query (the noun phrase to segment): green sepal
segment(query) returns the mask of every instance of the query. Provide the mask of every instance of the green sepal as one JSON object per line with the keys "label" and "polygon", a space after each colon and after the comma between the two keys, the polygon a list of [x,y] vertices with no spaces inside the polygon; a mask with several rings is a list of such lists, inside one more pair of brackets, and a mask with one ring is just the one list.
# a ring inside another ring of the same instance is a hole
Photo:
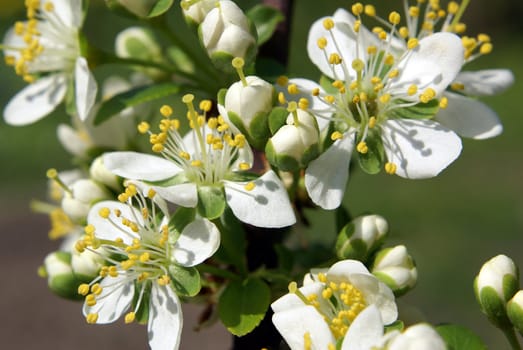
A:
{"label": "green sepal", "polygon": [[160,0],[155,3],[150,10],[148,15],[146,16],[149,18],[158,16],[168,11],[169,9],[172,5],[174,1],[175,0]]}
{"label": "green sepal", "polygon": [[[421,102],[415,105],[409,107],[405,107],[393,109],[391,113],[391,118],[398,119],[417,119],[419,120],[432,118],[439,110],[439,102],[437,99],[433,99],[426,103]],[[408,101],[400,100],[397,103],[399,104],[408,103]]]}
{"label": "green sepal", "polygon": [[397,320],[391,324],[384,326],[385,329],[385,333],[392,331],[398,331],[402,332],[404,330],[405,326],[402,320]]}
{"label": "green sepal", "polygon": [[509,300],[516,294],[519,289],[519,282],[517,277],[511,274],[506,274],[503,276],[502,283],[502,288],[505,300]]}
{"label": "green sepal", "polygon": [[84,297],[78,293],[78,286],[83,283],[78,280],[75,275],[71,272],[70,274],[65,274],[59,275],[52,277],[48,283],[48,286],[51,291],[61,297],[72,300],[82,300]]}
{"label": "green sepal", "polygon": [[310,145],[304,152],[301,159],[301,168],[305,168],[309,163],[311,161],[318,157],[319,153],[319,144],[317,143],[313,143],[315,144]]}
{"label": "green sepal", "polygon": [[227,114],[228,116],[230,121],[238,128],[241,133],[245,135],[248,139],[249,142],[250,138],[250,135],[243,121],[239,115],[234,112],[230,111],[229,110]]}
{"label": "green sepal", "polygon": [[[151,284],[149,281],[145,281],[148,285],[144,287],[144,288],[139,307],[136,311],[135,316],[135,321],[140,324],[147,324],[148,320],[151,289]],[[135,310],[140,296],[140,292],[142,285],[136,282],[134,287],[136,292],[134,293],[132,303],[132,310]]]}
{"label": "green sepal", "polygon": [[368,248],[363,240],[359,239],[351,239],[351,238],[355,231],[355,225],[351,222],[342,228],[338,235],[335,247],[336,254],[339,259],[352,259],[359,260],[366,263],[368,256]]}
{"label": "green sepal", "polygon": [[257,278],[249,278],[243,281],[231,281],[222,293],[218,302],[218,312],[220,319],[230,332],[237,336],[242,336],[250,332],[257,327],[265,315],[269,306],[271,294],[270,289],[266,283],[262,280]]}
{"label": "green sepal", "polygon": [[382,282],[388,286],[393,292],[395,296],[399,296],[410,290],[410,287],[405,287],[407,288],[400,289],[395,280],[388,275],[381,272],[373,272],[372,274]]}
{"label": "green sepal", "polygon": [[507,316],[505,307],[506,305],[505,301],[499,296],[495,289],[489,286],[485,286],[478,292],[477,296],[482,312],[486,314],[488,318],[496,327],[500,328],[504,328],[511,327],[511,323]]}
{"label": "green sepal", "polygon": [[279,107],[274,107],[269,114],[268,119],[268,123],[271,134],[274,135],[282,126],[286,124],[286,121],[288,117],[289,113],[287,109],[283,107],[277,106]]}
{"label": "green sepal", "polygon": [[165,179],[157,181],[143,181],[146,183],[155,186],[164,187],[173,186],[181,184],[190,182],[185,173],[186,172],[180,172],[180,173],[172,177]]}
{"label": "green sepal", "polygon": [[174,289],[178,295],[183,296],[187,296],[191,297],[197,295],[201,288],[201,282],[200,275],[198,271],[195,267],[187,267],[171,264],[168,268],[169,273],[171,280],[171,284]]}
{"label": "green sepal", "polygon": [[195,220],[196,212],[196,208],[187,208],[179,206],[171,217],[168,224],[169,227],[174,228],[177,235],[172,239],[177,239],[179,235],[188,224]]}
{"label": "green sepal", "polygon": [[509,319],[518,332],[523,335],[523,309],[518,303],[514,302],[509,302],[507,305],[507,315]]}
{"label": "green sepal", "polygon": [[227,93],[227,89],[225,88],[223,88],[219,90],[217,94],[217,101],[219,105],[225,106],[225,97]]}
{"label": "green sepal", "polygon": [[[365,141],[368,148],[368,152],[364,154],[357,152],[358,156],[359,163],[361,167],[366,173],[371,174],[376,174],[380,172],[384,165],[385,161],[385,154],[383,146],[381,137],[378,131],[370,130],[369,131]],[[355,143],[358,144],[360,140]]]}
{"label": "green sepal", "polygon": [[94,120],[94,125],[98,125],[127,108],[155,100],[177,93],[179,90],[179,86],[173,83],[164,83],[162,84],[151,85],[138,87],[116,95],[101,104],[101,106]]}
{"label": "green sepal", "polygon": [[240,221],[236,218],[231,209],[228,206],[224,211],[221,217],[217,220],[213,221],[220,232],[221,236],[220,247],[213,257],[220,261],[235,266],[239,273],[243,275],[247,274],[246,255],[246,244],[245,231]]}
{"label": "green sepal", "polygon": [[256,29],[257,35],[257,42],[259,46],[270,39],[276,29],[278,24],[284,20],[284,15],[277,9],[271,6],[263,5],[260,4],[253,7],[248,11],[247,10],[246,16],[251,20],[254,25]]}
{"label": "green sepal", "polygon": [[277,154],[274,149],[272,142],[270,138],[266,145],[265,149],[266,157],[270,164],[284,171],[294,171],[299,169],[300,167],[298,160],[291,156],[283,154]]}
{"label": "green sepal", "polygon": [[436,330],[443,339],[447,346],[447,350],[487,350],[486,346],[483,342],[480,337],[465,327],[460,325],[448,324],[443,324],[435,327]]}
{"label": "green sepal", "polygon": [[248,127],[249,134],[251,139],[249,143],[256,149],[263,149],[267,141],[270,136],[270,132],[268,122],[268,117],[267,113],[260,112],[256,114]]}
{"label": "green sepal", "polygon": [[[125,47],[131,57],[143,60],[151,60],[153,61],[159,57],[152,57],[148,46],[144,44],[144,42],[135,37],[128,37],[125,42]],[[151,41],[154,41],[154,36],[148,29],[142,28]]]}
{"label": "green sepal", "polygon": [[67,114],[71,116],[73,116],[77,114],[76,104],[75,89],[74,79],[68,79],[67,84],[67,88],[65,98],[65,109]]}
{"label": "green sepal", "polygon": [[215,219],[221,216],[224,211],[226,204],[223,188],[215,186],[198,186],[197,190],[198,194],[198,201],[197,208],[200,215],[211,220]]}

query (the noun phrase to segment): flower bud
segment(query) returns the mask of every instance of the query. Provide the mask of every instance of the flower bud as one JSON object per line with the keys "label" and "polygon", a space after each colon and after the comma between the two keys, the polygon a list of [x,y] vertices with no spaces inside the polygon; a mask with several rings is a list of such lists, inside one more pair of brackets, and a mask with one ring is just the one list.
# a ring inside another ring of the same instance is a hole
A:
{"label": "flower bud", "polygon": [[407,328],[404,332],[390,335],[390,340],[387,341],[386,349],[393,350],[419,349],[442,350],[448,349],[445,342],[435,329],[428,324],[420,323],[421,324],[416,324]]}
{"label": "flower bud", "polygon": [[94,180],[106,186],[118,191],[121,190],[121,185],[118,179],[118,177],[108,170],[103,163],[103,156],[98,156],[92,163],[89,170],[90,177]]}
{"label": "flower bud", "polygon": [[216,7],[209,12],[205,17],[199,28],[200,39],[213,63],[220,69],[226,71],[233,70],[230,63],[235,56],[243,58],[247,66],[255,56],[257,50],[255,29],[251,25],[248,19],[241,9],[233,1],[222,1],[217,2]]}
{"label": "flower bud", "polygon": [[72,270],[76,277],[82,280],[91,280],[95,278],[98,274],[100,269],[104,264],[105,259],[102,257],[104,253],[103,248],[99,248],[95,252],[86,250],[81,253],[76,250],[77,249],[72,250],[71,262],[71,266]]}
{"label": "flower bud", "polygon": [[70,186],[70,192],[66,192],[61,204],[63,210],[73,221],[80,222],[84,221],[92,204],[103,199],[109,199],[110,197],[104,188],[91,179],[79,179]]}
{"label": "flower bud", "polygon": [[124,10],[125,11],[139,17],[148,17],[151,11],[154,7],[160,0],[105,0],[108,7],[115,10],[120,11]]}
{"label": "flower bud", "polygon": [[485,263],[476,277],[474,283],[475,294],[483,313],[485,313],[491,322],[498,327],[502,328],[511,327],[506,311],[506,302],[511,299],[517,291],[519,283],[517,267],[511,259],[504,255],[498,255]]}
{"label": "flower bud", "polygon": [[523,335],[523,290],[520,290],[508,301],[507,306],[507,314],[509,319],[513,325],[518,331],[519,333]]}
{"label": "flower bud", "polygon": [[211,10],[215,8],[217,0],[202,0],[195,3],[191,4],[192,1],[188,0],[182,0],[180,4],[182,8],[183,14],[187,22],[189,23],[198,25],[203,21],[205,17]]}
{"label": "flower bud", "polygon": [[289,114],[287,118],[286,125],[283,125],[268,141],[266,147],[266,152],[267,158],[271,164],[285,171],[292,171],[306,167],[307,164],[318,155],[319,149],[318,140],[319,142],[319,129],[315,117],[308,112],[300,109],[298,109]]}
{"label": "flower bud", "polygon": [[144,28],[133,26],[122,31],[116,36],[115,43],[115,49],[117,56],[124,58],[133,58],[145,61],[153,61],[157,62],[162,56],[161,54],[162,50],[151,32]]}
{"label": "flower bud", "polygon": [[378,215],[368,215],[355,218],[342,229],[338,236],[336,244],[336,252],[339,259],[354,259],[362,261],[366,261],[371,253],[381,244],[388,231],[388,223],[384,218]]}
{"label": "flower bud", "polygon": [[57,251],[48,254],[44,261],[44,265],[40,272],[41,276],[47,278],[49,288],[56,294],[62,297],[72,299],[79,299],[79,296],[77,292],[78,285],[80,284],[73,272],[71,266],[71,254],[63,251]]}
{"label": "flower bud", "polygon": [[406,247],[402,245],[399,245],[392,248],[386,248],[379,251],[376,256],[371,271],[375,276],[391,288],[395,295],[398,296],[403,294],[414,287],[417,281],[417,269],[412,258],[408,253]]}

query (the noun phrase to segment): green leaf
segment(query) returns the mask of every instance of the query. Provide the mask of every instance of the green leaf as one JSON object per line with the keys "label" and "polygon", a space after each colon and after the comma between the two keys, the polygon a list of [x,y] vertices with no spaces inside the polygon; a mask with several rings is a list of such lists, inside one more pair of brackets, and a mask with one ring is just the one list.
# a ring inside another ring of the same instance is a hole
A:
{"label": "green leaf", "polygon": [[231,209],[227,207],[219,220],[214,221],[221,234],[220,248],[216,253],[214,257],[223,262],[235,266],[241,274],[247,274],[247,269],[245,257],[246,255],[246,246],[245,231],[241,223],[233,214]]}
{"label": "green leaf", "polygon": [[378,132],[373,131],[369,131],[369,132],[365,140],[368,149],[367,153],[364,154],[357,152],[360,166],[366,173],[371,174],[376,174],[380,172],[384,165],[385,158],[385,154],[383,146],[381,137]]}
{"label": "green leaf", "polygon": [[257,278],[250,278],[243,281],[233,281],[226,287],[221,296],[218,303],[218,313],[222,322],[233,335],[242,336],[252,331],[261,321],[264,317],[270,303],[270,289],[265,282]]}
{"label": "green leaf", "polygon": [[[411,107],[399,108],[394,109],[392,113],[393,118],[404,119],[429,119],[433,117],[437,113],[439,109],[439,100],[434,99],[426,103],[419,103]],[[407,101],[401,100],[397,102],[400,104],[408,102]]]}
{"label": "green leaf", "polygon": [[246,13],[247,17],[254,23],[257,32],[258,38],[257,42],[260,45],[270,39],[276,29],[277,25],[284,20],[284,15],[277,9],[273,7],[265,5],[257,5],[252,8]]}
{"label": "green leaf", "polygon": [[171,279],[171,283],[175,290],[178,295],[183,296],[194,296],[198,294],[201,288],[201,284],[200,275],[198,271],[195,267],[185,267],[177,265],[170,265],[168,269]]}
{"label": "green leaf", "polygon": [[269,128],[272,135],[274,135],[282,126],[286,124],[287,116],[288,118],[289,113],[286,108],[282,107],[274,107],[270,113],[268,118],[269,120]]}
{"label": "green leaf", "polygon": [[198,203],[197,208],[200,215],[207,218],[211,220],[215,219],[222,215],[226,205],[224,193],[222,187],[210,186],[198,186]]}
{"label": "green leaf", "polygon": [[114,115],[129,107],[162,98],[176,93],[179,91],[179,87],[173,83],[162,83],[164,84],[151,85],[138,87],[116,95],[106,101],[103,102],[100,109],[95,117],[94,124],[98,125],[112,117]]}
{"label": "green leaf", "polygon": [[481,339],[474,333],[468,329],[459,325],[448,324],[444,325],[440,325],[436,327],[436,330],[445,341],[449,350],[486,350],[487,348]]}
{"label": "green leaf", "polygon": [[147,17],[151,18],[152,17],[158,16],[166,12],[172,5],[174,1],[175,0],[160,0],[156,2],[156,3],[151,9]]}

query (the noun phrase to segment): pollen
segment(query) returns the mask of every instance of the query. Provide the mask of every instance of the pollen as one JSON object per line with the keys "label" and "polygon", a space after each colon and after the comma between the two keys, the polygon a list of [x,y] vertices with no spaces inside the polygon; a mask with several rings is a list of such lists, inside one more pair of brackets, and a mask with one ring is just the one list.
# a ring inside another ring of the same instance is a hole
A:
{"label": "pollen", "polygon": [[371,129],[375,127],[377,122],[377,121],[376,117],[372,116],[369,118],[368,125],[370,129],[371,127]]}
{"label": "pollen", "polygon": [[401,17],[399,13],[395,11],[394,11],[389,14],[389,22],[394,25],[398,25],[400,23],[401,19]]}
{"label": "pollen", "polygon": [[243,162],[239,164],[239,169],[243,171],[249,170],[251,168],[250,164]]}
{"label": "pollen", "polygon": [[300,92],[296,84],[290,84],[287,89],[290,95],[291,94],[299,94]]}
{"label": "pollen", "polygon": [[409,49],[413,49],[417,47],[419,43],[417,38],[410,38],[407,43],[407,48]]}
{"label": "pollen", "polygon": [[248,191],[252,191],[256,186],[254,182],[248,182],[248,183],[244,185],[244,189]]}
{"label": "pollen", "polygon": [[77,290],[79,295],[86,296],[88,294],[90,289],[88,284],[82,283],[84,284],[79,285]]}
{"label": "pollen", "polygon": [[139,123],[137,127],[138,131],[142,134],[144,134],[148,132],[150,128],[150,124],[144,121],[140,123]]}
{"label": "pollen", "polygon": [[281,91],[278,95],[278,102],[283,105],[284,104],[286,103],[286,99],[284,93],[282,92]]}
{"label": "pollen", "polygon": [[481,45],[479,52],[482,54],[488,54],[492,52],[493,46],[491,43],[483,43],[485,44]]}
{"label": "pollen", "polygon": [[331,53],[329,57],[329,63],[333,65],[337,65],[341,64],[342,60],[341,56],[339,54],[335,53]]}
{"label": "pollen", "polygon": [[107,219],[109,218],[110,213],[110,209],[106,207],[104,207],[99,210],[99,214],[102,218]]}
{"label": "pollen", "polygon": [[159,285],[164,286],[168,285],[170,282],[171,281],[169,276],[165,275],[161,275],[163,276],[159,277],[157,281]]}
{"label": "pollen", "polygon": [[417,93],[418,89],[417,85],[412,84],[412,85],[409,86],[407,90],[407,94],[410,96],[411,96]]}
{"label": "pollen", "polygon": [[331,140],[335,141],[336,140],[343,138],[343,134],[342,133],[338,131],[334,131],[331,135]]}
{"label": "pollen", "polygon": [[451,85],[451,89],[457,91],[465,90],[463,89],[465,88],[464,84],[460,83],[452,83]]}
{"label": "pollen", "polygon": [[358,152],[362,154],[366,154],[368,151],[368,147],[364,140],[358,143],[356,148]]}
{"label": "pollen", "polygon": [[389,162],[387,162],[384,167],[387,174],[394,175],[396,172],[397,168],[396,164]]}
{"label": "pollen", "polygon": [[321,37],[317,40],[317,44],[318,48],[322,49],[323,50],[327,46],[328,42],[326,38],[325,37]]}
{"label": "pollen", "polygon": [[86,322],[89,324],[95,324],[97,322],[98,318],[98,314],[96,313],[89,313],[86,317]]}
{"label": "pollen", "polygon": [[443,109],[447,108],[448,104],[448,98],[444,97],[439,101],[439,107]]}
{"label": "pollen", "polygon": [[351,8],[352,12],[355,16],[360,16],[364,11],[364,7],[360,2],[353,4]]}
{"label": "pollen", "polygon": [[333,20],[331,19],[333,18],[327,18],[323,20],[323,27],[327,30],[331,30],[334,26],[335,25]]}
{"label": "pollen", "polygon": [[199,105],[199,107],[202,111],[207,112],[209,112],[211,110],[212,106],[212,101],[208,100],[202,100]]}
{"label": "pollen", "polygon": [[124,320],[126,324],[130,324],[130,323],[134,322],[135,318],[136,317],[135,312],[130,312],[125,315]]}
{"label": "pollen", "polygon": [[365,5],[364,8],[364,12],[367,16],[372,17],[376,16],[376,10],[374,6],[372,5]]}
{"label": "pollen", "polygon": [[172,115],[173,111],[171,107],[167,105],[163,105],[160,109],[160,114],[164,117],[170,117]]}

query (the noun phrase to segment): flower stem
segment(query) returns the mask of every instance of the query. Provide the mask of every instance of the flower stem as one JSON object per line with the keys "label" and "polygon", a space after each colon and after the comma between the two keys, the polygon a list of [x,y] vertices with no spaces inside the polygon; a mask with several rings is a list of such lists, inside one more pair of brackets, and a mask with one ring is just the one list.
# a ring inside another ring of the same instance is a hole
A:
{"label": "flower stem", "polygon": [[454,17],[451,23],[450,27],[452,28],[459,22],[465,11],[470,1],[471,0],[463,0],[460,6],[458,11]]}
{"label": "flower stem", "polygon": [[521,347],[518,340],[514,330],[512,327],[508,327],[503,329],[502,330],[505,336],[510,344],[512,349],[515,350],[521,350]]}

